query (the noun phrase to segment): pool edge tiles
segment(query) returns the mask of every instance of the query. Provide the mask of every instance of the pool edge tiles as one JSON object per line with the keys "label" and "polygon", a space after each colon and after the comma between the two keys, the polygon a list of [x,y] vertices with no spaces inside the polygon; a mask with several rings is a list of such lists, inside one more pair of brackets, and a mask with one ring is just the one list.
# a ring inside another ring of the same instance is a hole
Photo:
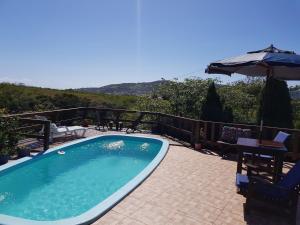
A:
{"label": "pool edge tiles", "polygon": [[[113,207],[124,198],[144,181],[154,170],[158,166],[165,156],[168,150],[169,146],[169,142],[161,138],[151,137],[147,137],[139,135],[117,134],[108,134],[106,135],[100,135],[86,138],[74,141],[49,149],[39,156],[36,156],[32,158],[41,157],[50,153],[54,151],[57,151],[70,146],[81,143],[91,140],[96,139],[103,137],[116,136],[138,138],[160,141],[162,144],[160,150],[151,162],[139,173],[132,179],[111,195],[104,200],[80,215],[64,219],[49,221],[41,221],[26,219],[21,218],[17,217],[0,214],[0,224],[7,225],[16,225],[14,224],[23,225],[34,225],[38,224],[43,225],[51,225],[86,224],[90,224],[98,219]],[[26,162],[30,163],[31,157],[26,157],[10,163],[0,166],[0,172],[21,164]]]}

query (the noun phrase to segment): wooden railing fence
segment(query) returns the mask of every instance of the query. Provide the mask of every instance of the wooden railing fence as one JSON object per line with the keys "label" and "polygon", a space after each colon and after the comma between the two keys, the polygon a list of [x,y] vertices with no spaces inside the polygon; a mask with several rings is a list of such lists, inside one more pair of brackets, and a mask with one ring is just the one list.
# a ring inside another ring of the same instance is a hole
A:
{"label": "wooden railing fence", "polygon": [[[216,122],[199,120],[176,116],[162,113],[145,111],[140,111],[121,109],[116,109],[92,107],[82,107],[78,108],[62,109],[49,111],[18,114],[6,116],[7,117],[19,117],[22,124],[23,124],[20,130],[28,137],[40,138],[44,140],[44,149],[48,149],[49,147],[50,123],[53,122],[59,125],[70,125],[74,123],[81,124],[83,120],[91,120],[94,125],[102,121],[113,121],[115,125],[120,122],[124,123],[124,127],[136,120],[136,119],[140,113],[144,114],[141,124],[153,132],[170,136],[189,143],[193,145],[196,143],[202,143],[208,145],[215,145],[220,137],[223,126],[229,126],[247,129],[251,129],[253,138],[257,138],[259,133],[259,126],[254,125]],[[289,151],[289,156],[295,159],[300,159],[300,130],[296,129],[291,129],[263,126],[263,138],[268,139],[273,139],[279,130],[291,134],[291,136],[286,144]],[[36,119],[38,118],[35,116],[43,116],[47,117],[47,120]],[[31,132],[26,132],[26,130],[31,130]],[[36,133],[31,133],[33,129]]]}

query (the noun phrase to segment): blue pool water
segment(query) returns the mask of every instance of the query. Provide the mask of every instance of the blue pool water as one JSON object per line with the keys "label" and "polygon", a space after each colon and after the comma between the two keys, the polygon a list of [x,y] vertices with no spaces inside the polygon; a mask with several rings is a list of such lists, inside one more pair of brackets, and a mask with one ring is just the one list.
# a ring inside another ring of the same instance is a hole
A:
{"label": "blue pool water", "polygon": [[0,172],[0,214],[26,219],[42,221],[48,221],[59,220],[72,217],[77,216],[87,211],[100,203],[119,189],[135,177],[156,157],[162,146],[162,141],[154,139],[129,137],[127,136],[103,136],[98,138],[93,139],[62,148],[65,153],[64,155],[57,154],[57,150],[52,152],[9,168]]}

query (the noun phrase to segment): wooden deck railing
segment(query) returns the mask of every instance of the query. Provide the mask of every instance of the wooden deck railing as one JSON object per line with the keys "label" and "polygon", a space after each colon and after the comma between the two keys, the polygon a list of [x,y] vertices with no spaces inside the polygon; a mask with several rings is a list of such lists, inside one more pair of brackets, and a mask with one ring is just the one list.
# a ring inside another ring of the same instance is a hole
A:
{"label": "wooden deck railing", "polygon": [[[228,126],[251,129],[253,138],[257,138],[259,133],[259,126],[254,125],[229,123],[206,121],[187,118],[161,113],[145,111],[140,111],[121,109],[116,109],[92,107],[82,107],[78,108],[63,109],[50,111],[26,113],[13,115],[8,116],[19,117],[24,125],[21,129],[24,131],[35,127],[36,126],[43,126],[45,129],[43,134],[37,133],[27,133],[26,136],[39,138],[44,140],[44,149],[48,149],[49,145],[50,125],[50,121],[62,125],[70,125],[73,123],[82,123],[83,120],[87,119],[92,120],[94,124],[98,123],[101,121],[112,121],[116,124],[122,122],[125,127],[136,119],[141,112],[145,115],[141,123],[148,129],[163,135],[167,135],[191,144],[202,143],[210,145],[214,145],[220,137],[223,126]],[[291,134],[291,136],[286,144],[289,151],[289,155],[294,159],[300,159],[300,130],[283,128],[271,127],[263,126],[263,138],[268,139],[273,139],[279,130]],[[47,117],[48,120],[41,120],[34,117],[37,115]]]}

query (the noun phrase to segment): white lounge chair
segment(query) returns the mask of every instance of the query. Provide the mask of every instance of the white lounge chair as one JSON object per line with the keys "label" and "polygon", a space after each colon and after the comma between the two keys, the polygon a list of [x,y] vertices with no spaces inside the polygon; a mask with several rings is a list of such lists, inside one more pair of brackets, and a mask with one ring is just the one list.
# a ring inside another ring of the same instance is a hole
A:
{"label": "white lounge chair", "polygon": [[50,141],[52,142],[54,138],[62,137],[66,136],[71,135],[79,137],[84,137],[87,129],[83,127],[79,126],[60,126],[58,127],[55,123],[51,123],[50,126]]}
{"label": "white lounge chair", "polygon": [[[51,123],[50,126],[50,142],[52,142],[54,138],[62,137],[66,136],[71,135],[78,137],[84,137],[87,129],[81,126],[58,126],[54,123]],[[46,118],[48,117],[35,115],[35,119],[44,120],[49,120]],[[44,132],[44,125],[39,133],[43,134]]]}
{"label": "white lounge chair", "polygon": [[69,127],[65,127],[67,128],[69,133],[72,135],[74,135],[80,137],[84,137],[86,132],[87,128],[80,126],[67,126]]}

